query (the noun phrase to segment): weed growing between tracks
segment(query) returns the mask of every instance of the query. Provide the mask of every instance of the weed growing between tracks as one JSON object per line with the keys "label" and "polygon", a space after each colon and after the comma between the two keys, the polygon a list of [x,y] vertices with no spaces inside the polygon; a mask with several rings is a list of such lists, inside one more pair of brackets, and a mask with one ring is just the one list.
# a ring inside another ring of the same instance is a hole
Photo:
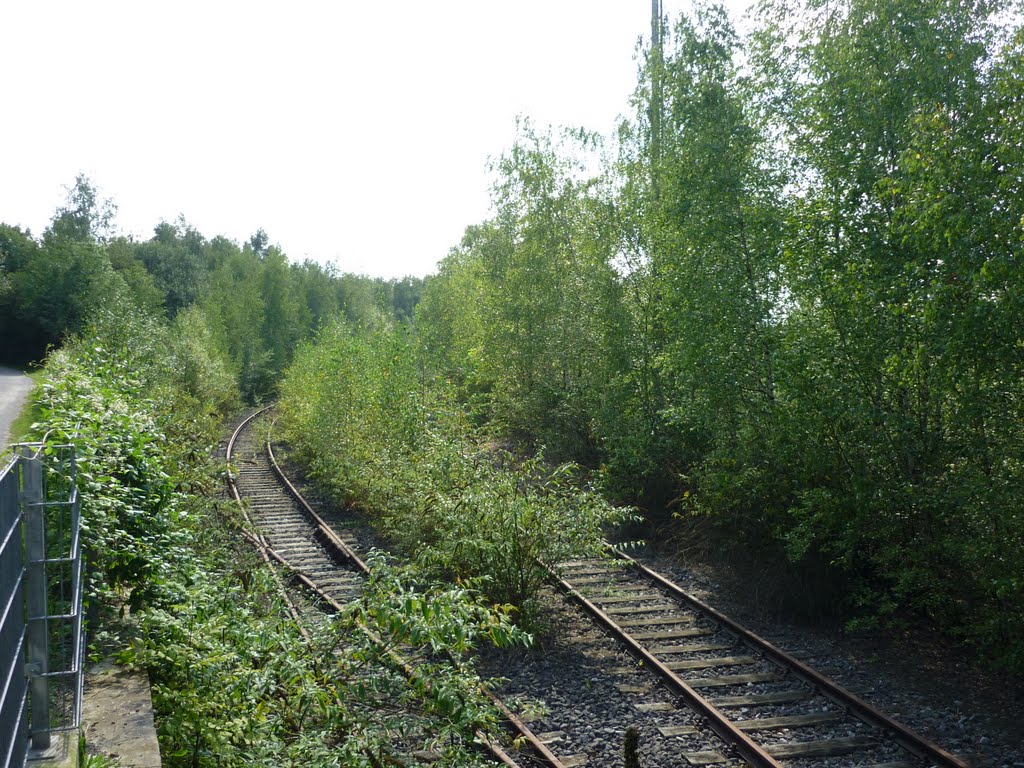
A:
{"label": "weed growing between tracks", "polygon": [[[171,328],[123,309],[99,314],[88,331],[51,356],[37,401],[41,419],[34,429],[53,443],[74,442],[78,450],[84,545],[88,554],[90,630],[94,639],[125,663],[144,666],[151,675],[164,764],[168,766],[282,765],[375,767],[422,749],[438,752],[441,766],[472,766],[482,762],[472,743],[477,728],[489,728],[495,715],[483,700],[471,662],[473,649],[483,642],[523,642],[527,639],[512,628],[508,612],[484,607],[473,590],[415,587],[406,576],[384,568],[365,598],[340,616],[315,625],[311,650],[282,608],[267,571],[239,537],[240,516],[235,506],[215,495],[222,482],[208,450],[219,433],[216,404],[235,400],[224,388],[225,372],[204,350],[202,333],[187,339],[188,327]],[[413,661],[416,674],[408,679],[386,650],[407,643],[428,649]],[[436,659],[428,652],[441,646],[454,651],[451,659]],[[375,636],[359,629],[360,617],[373,625]]]}

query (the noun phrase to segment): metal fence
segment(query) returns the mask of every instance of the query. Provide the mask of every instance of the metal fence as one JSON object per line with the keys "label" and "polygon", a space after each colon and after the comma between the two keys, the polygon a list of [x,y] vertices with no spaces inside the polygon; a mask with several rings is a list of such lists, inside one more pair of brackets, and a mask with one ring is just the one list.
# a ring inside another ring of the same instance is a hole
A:
{"label": "metal fence", "polygon": [[17,445],[15,457],[0,471],[0,768],[19,768],[32,758],[50,756],[56,733],[77,729],[80,723],[83,655],[81,582],[82,566],[75,458],[73,446]]}

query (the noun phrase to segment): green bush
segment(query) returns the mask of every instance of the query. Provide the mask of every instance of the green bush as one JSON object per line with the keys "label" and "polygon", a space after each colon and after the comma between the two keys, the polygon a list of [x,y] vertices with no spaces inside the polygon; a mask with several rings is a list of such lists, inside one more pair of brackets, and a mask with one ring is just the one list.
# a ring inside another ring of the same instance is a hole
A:
{"label": "green bush", "polygon": [[[189,501],[184,490],[205,484],[199,459],[216,437],[217,415],[214,404],[199,400],[205,381],[183,382],[181,360],[170,351],[184,343],[162,322],[138,313],[127,301],[96,312],[84,332],[48,357],[43,383],[35,397],[40,419],[34,428],[53,444],[75,444],[81,500],[82,540],[87,559],[87,595],[95,606],[122,603],[132,610],[170,598],[175,586],[167,574],[171,563],[187,558]],[[230,391],[230,386],[222,383],[220,391]]]}
{"label": "green bush", "polygon": [[464,413],[445,397],[444,382],[432,383],[418,367],[414,347],[404,331],[380,330],[362,333],[340,324],[323,332],[315,343],[301,348],[281,387],[280,421],[294,453],[341,502],[357,504],[375,517],[394,543],[432,572],[452,578],[477,579],[490,599],[528,612],[545,574],[537,560],[553,563],[600,549],[603,527],[624,516],[583,484],[574,465],[548,466],[541,454],[519,462],[471,427]]}
{"label": "green bush", "polygon": [[421,765],[409,756],[416,750],[435,750],[441,757],[434,765],[456,768],[487,765],[474,733],[495,728],[497,713],[482,692],[482,682],[473,671],[473,650],[483,643],[509,644],[529,640],[510,625],[508,614],[482,606],[476,594],[463,588],[415,587],[406,576],[376,561],[375,575],[363,597],[330,620],[313,625],[310,648],[278,600],[272,580],[261,567],[239,568],[241,558],[218,534],[197,564],[196,579],[182,601],[145,615],[146,644],[136,660],[147,665],[153,678],[162,751],[166,765],[276,765],[301,763],[312,767],[341,765],[364,768],[395,763]]}

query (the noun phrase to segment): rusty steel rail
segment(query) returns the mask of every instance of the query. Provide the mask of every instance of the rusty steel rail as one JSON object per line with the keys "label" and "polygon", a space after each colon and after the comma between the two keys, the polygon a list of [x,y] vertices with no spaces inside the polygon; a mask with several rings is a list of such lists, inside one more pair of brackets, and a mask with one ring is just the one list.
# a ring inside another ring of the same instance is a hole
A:
{"label": "rusty steel rail", "polygon": [[370,569],[366,564],[331,528],[313,509],[286,476],[278,464],[269,441],[265,445],[271,466],[278,478],[295,501],[302,507],[304,512],[313,522],[316,527],[317,535],[323,545],[331,552],[352,564],[354,568],[366,576],[370,576]]}
{"label": "rusty steel rail", "polygon": [[[854,717],[889,734],[891,739],[905,749],[939,768],[969,768],[968,763],[921,736],[823,675],[687,592],[673,582],[611,545],[605,545],[613,557],[626,564],[644,578],[726,631],[774,665],[785,670]],[[698,693],[599,607],[587,598],[549,565],[543,564],[550,574],[549,579],[556,587],[574,601],[685,700],[696,711],[703,716],[711,729],[733,747],[742,758],[756,768],[779,768],[779,762],[737,727],[725,714]]]}
{"label": "rusty steel rail", "polygon": [[[331,612],[340,612],[344,607],[316,583],[314,579],[290,563],[268,543],[243,507],[243,514],[255,533],[243,532],[244,536],[256,546],[262,558],[270,567],[280,592],[305,639],[311,641],[298,612],[278,575],[274,563],[288,568],[292,576],[320,598]],[[322,517],[318,515],[281,469],[269,441],[265,446],[271,467],[284,488],[314,524],[317,538],[330,554],[349,563],[356,571],[368,577],[371,570],[348,544],[336,534]],[[499,698],[489,691],[482,689],[484,693],[500,712],[508,728],[529,744],[533,752],[551,768],[566,768],[529,727],[512,713]],[[508,768],[523,768],[484,732],[478,730],[475,735],[496,760]],[[227,457],[230,461],[236,439],[246,425],[273,407],[268,406],[253,413],[240,423],[230,438],[227,449]],[[409,677],[414,671],[393,651],[388,651],[389,659]],[[241,496],[233,477],[229,475],[229,485],[235,499],[241,506]],[[365,625],[362,629],[379,644],[384,643]]]}
{"label": "rusty steel rail", "polygon": [[712,731],[735,749],[739,756],[755,768],[783,768],[781,764],[742,731],[719,710],[713,706],[682,679],[622,628],[608,615],[565,580],[549,569],[551,579],[557,587],[579,605],[605,628],[636,657],[661,678],[673,691],[681,696],[693,710],[703,717]]}
{"label": "rusty steel rail", "polygon": [[[268,568],[277,590],[308,647],[312,648],[312,638],[301,619],[298,609],[288,593],[274,563],[287,567],[287,562],[273,549],[262,535],[242,502],[242,498],[234,477],[228,472],[228,487],[252,531],[242,531],[243,537],[252,543]],[[226,448],[226,460],[230,463],[236,441],[242,430],[247,424],[268,410],[268,406],[258,410],[251,414],[239,424],[233,432]]]}
{"label": "rusty steel rail", "polygon": [[615,547],[609,546],[609,552],[657,585],[738,637],[743,643],[764,655],[769,661],[789,671],[812,688],[859,719],[894,735],[894,740],[909,751],[941,768],[970,768],[966,762],[918,734],[828,678],[684,590],[663,576],[644,565]]}

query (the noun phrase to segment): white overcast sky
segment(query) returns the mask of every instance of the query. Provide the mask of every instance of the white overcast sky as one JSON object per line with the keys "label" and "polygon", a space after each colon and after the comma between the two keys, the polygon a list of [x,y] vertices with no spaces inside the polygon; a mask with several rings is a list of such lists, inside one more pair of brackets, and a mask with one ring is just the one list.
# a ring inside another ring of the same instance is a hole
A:
{"label": "white overcast sky", "polygon": [[[343,270],[388,277],[429,274],[467,226],[486,218],[489,208],[487,161],[511,145],[516,114],[528,115],[536,125],[579,125],[608,135],[628,106],[636,75],[635,48],[639,36],[649,36],[650,0],[446,0],[229,2],[225,0],[37,1],[8,0],[0,4],[0,175],[0,221],[42,232],[78,172],[86,173],[118,207],[118,229],[145,239],[161,219],[174,220],[179,214],[209,238],[219,234],[242,242],[260,227],[292,258],[334,262]],[[665,12],[674,19],[687,0],[664,0]]]}

